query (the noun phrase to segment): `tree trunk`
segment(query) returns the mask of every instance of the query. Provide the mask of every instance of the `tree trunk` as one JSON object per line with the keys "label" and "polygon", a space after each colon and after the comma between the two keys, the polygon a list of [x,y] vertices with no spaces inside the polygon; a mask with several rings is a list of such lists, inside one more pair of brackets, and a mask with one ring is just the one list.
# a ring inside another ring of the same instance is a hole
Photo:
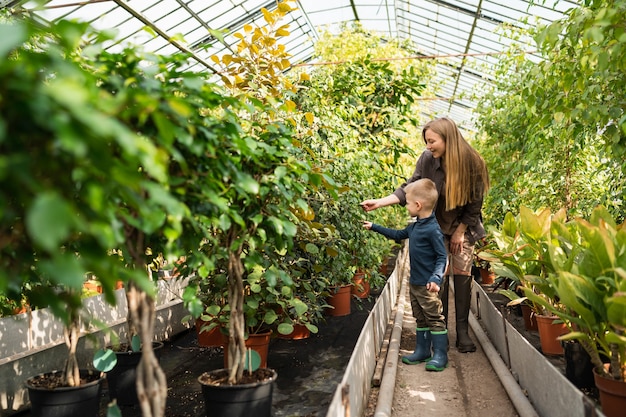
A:
{"label": "tree trunk", "polygon": [[245,319],[243,310],[244,300],[243,273],[243,265],[241,259],[241,251],[231,252],[229,253],[228,276],[228,291],[229,303],[231,307],[229,323],[229,343],[228,347],[229,351],[228,364],[230,370],[229,377],[229,383],[233,384],[241,380],[243,374],[246,349],[245,344]]}
{"label": "tree trunk", "polygon": [[66,385],[72,387],[80,386],[80,372],[76,353],[80,332],[80,322],[78,313],[70,310],[70,324],[64,328],[64,334],[65,342],[69,352],[64,371],[64,376]]}
{"label": "tree trunk", "polygon": [[137,368],[136,379],[137,394],[143,417],[164,417],[167,392],[167,379],[154,352],[152,343],[156,315],[154,299],[138,287],[132,280],[128,286],[129,313],[141,339],[142,345],[142,357]]}

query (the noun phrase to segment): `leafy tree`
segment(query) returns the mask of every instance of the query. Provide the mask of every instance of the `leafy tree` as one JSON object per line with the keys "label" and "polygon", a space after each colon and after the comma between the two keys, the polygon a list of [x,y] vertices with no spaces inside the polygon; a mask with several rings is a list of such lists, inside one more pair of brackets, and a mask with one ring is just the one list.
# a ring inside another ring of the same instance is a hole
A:
{"label": "leafy tree", "polygon": [[167,178],[167,167],[156,146],[127,128],[115,118],[116,98],[98,87],[97,78],[74,59],[89,25],[62,21],[45,30],[27,19],[0,25],[0,31],[5,38],[2,50],[0,101],[0,151],[0,176],[1,186],[0,220],[6,233],[1,246],[1,287],[10,293],[19,291],[25,283],[41,283],[31,298],[36,305],[48,305],[66,324],[69,353],[65,374],[67,386],[79,385],[76,349],[80,328],[81,287],[87,272],[95,274],[102,282],[107,300],[114,302],[113,291],[118,278],[147,287],[145,272],[127,269],[117,257],[108,255],[113,248],[126,248],[127,242],[123,222],[128,211],[142,213],[141,220],[133,225],[147,234],[165,225],[177,230],[178,216],[165,217],[164,211],[177,212],[177,205],[170,198],[164,183]]}
{"label": "leafy tree", "polygon": [[[333,280],[348,284],[355,269],[362,268],[371,271],[379,265],[389,244],[385,239],[371,234],[361,227],[366,214],[358,206],[364,199],[388,194],[406,178],[405,169],[414,166],[415,154],[412,147],[415,137],[417,99],[426,89],[430,68],[426,63],[407,60],[390,61],[389,57],[407,57],[408,52],[401,43],[387,41],[356,26],[346,28],[337,36],[324,32],[316,45],[316,59],[327,64],[312,67],[308,73],[310,77],[297,99],[298,106],[316,117],[313,126],[301,140],[315,162],[329,173],[337,183],[338,198],[323,189],[311,195],[309,200],[316,215],[316,222],[338,232],[342,240],[338,242],[342,249],[333,261],[345,264],[345,277],[335,276]],[[404,211],[391,209],[375,214],[380,222],[391,226],[405,222]]]}
{"label": "leafy tree", "polygon": [[570,215],[587,216],[599,202],[618,216],[624,197],[624,135],[623,102],[614,94],[624,82],[622,37],[625,8],[623,1],[600,2],[590,1],[571,10],[566,17],[547,26],[539,26],[529,32],[537,42],[540,58],[520,54],[523,44],[514,45],[509,54],[503,56],[493,75],[494,88],[482,97],[477,110],[480,129],[486,136],[479,141],[480,149],[488,164],[493,185],[486,201],[486,213],[490,222],[500,222],[508,210],[516,210],[522,205],[537,209],[545,206],[554,210],[565,207]]}

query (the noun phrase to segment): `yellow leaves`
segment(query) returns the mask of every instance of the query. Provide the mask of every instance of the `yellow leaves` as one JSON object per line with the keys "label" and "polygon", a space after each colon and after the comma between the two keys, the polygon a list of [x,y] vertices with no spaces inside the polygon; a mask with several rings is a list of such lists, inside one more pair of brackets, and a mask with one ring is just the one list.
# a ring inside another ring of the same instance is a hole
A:
{"label": "yellow leaves", "polygon": [[289,68],[291,64],[289,60],[284,58],[281,61],[281,66],[283,70]]}
{"label": "yellow leaves", "polygon": [[292,8],[288,3],[287,1],[283,2],[280,2],[278,5],[278,11],[284,14],[288,13],[293,10],[296,10],[296,8]]}
{"label": "yellow leaves", "polygon": [[553,116],[555,121],[558,123],[562,122],[565,116],[563,112],[555,112]]}
{"label": "yellow leaves", "polygon": [[258,42],[260,38],[264,37],[263,36],[263,32],[258,28],[256,28],[251,38],[252,43]]}
{"label": "yellow leaves", "polygon": [[275,20],[274,15],[265,8],[262,8],[261,11],[263,13],[265,21],[270,25],[275,23]]}
{"label": "yellow leaves", "polygon": [[243,28],[246,33],[249,33],[253,30],[253,26],[249,24],[245,24]]}
{"label": "yellow leaves", "polygon": [[275,32],[275,35],[278,37],[290,36],[290,32],[284,28],[288,26],[285,26],[280,28]]}
{"label": "yellow leaves", "polygon": [[303,73],[305,72],[301,73],[300,72],[299,79],[301,81],[310,81],[310,75],[307,73]]}
{"label": "yellow leaves", "polygon": [[169,99],[168,102],[170,107],[177,113],[183,117],[188,117],[190,116],[192,111],[190,107],[187,105],[185,101],[178,99]]}
{"label": "yellow leaves", "polygon": [[307,111],[304,115],[309,125],[313,125],[313,124],[315,120],[315,118],[313,114],[314,113],[308,112]]}
{"label": "yellow leaves", "polygon": [[222,77],[221,75],[221,79],[225,86],[230,87],[233,85],[229,77],[223,75]]}
{"label": "yellow leaves", "polygon": [[287,109],[287,110],[291,112],[296,110],[297,106],[296,103],[291,100],[287,100],[285,101],[285,105]]}

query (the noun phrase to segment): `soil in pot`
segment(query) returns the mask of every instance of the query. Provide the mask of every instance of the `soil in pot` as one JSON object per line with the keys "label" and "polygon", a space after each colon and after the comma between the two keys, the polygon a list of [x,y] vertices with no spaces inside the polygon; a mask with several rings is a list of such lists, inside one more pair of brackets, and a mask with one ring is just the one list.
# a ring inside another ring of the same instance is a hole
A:
{"label": "soil in pot", "polygon": [[244,372],[244,376],[240,383],[234,385],[228,384],[228,369],[222,369],[203,373],[198,377],[205,403],[207,417],[246,417],[250,416],[261,417],[271,417],[271,411],[273,390],[277,375],[276,371],[265,368],[261,368],[251,373]]}
{"label": "soil in pot", "polygon": [[103,379],[99,373],[86,370],[80,370],[81,384],[77,387],[68,387],[63,385],[63,372],[59,371],[38,375],[27,380],[26,384],[31,404],[30,416],[37,417],[98,417],[100,405],[100,396]]}

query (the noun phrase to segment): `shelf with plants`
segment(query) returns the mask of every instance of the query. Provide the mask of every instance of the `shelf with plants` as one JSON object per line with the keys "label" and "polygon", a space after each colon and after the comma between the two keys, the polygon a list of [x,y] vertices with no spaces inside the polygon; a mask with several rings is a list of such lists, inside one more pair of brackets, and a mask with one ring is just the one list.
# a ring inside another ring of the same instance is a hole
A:
{"label": "shelf with plants", "polygon": [[[626,282],[626,274],[623,270],[626,239],[625,230],[604,207],[598,206],[588,220],[580,218],[567,219],[563,211],[553,214],[547,209],[536,213],[523,207],[518,218],[508,215],[501,231],[494,234],[498,248],[486,251],[499,274],[512,278],[520,294],[511,290],[500,291],[512,300],[509,305],[514,305],[526,300],[531,301],[538,311],[552,317],[552,321],[564,328],[558,340],[564,343],[575,342],[585,351],[598,387],[606,379],[623,384],[626,373],[626,355],[625,314],[626,298],[622,291]],[[609,408],[617,401],[617,397],[604,398],[600,388],[600,401],[607,416],[618,415],[621,411]],[[563,354],[563,348],[558,352],[547,352],[542,339],[541,345],[543,354]],[[610,390],[615,394],[620,388]]]}

